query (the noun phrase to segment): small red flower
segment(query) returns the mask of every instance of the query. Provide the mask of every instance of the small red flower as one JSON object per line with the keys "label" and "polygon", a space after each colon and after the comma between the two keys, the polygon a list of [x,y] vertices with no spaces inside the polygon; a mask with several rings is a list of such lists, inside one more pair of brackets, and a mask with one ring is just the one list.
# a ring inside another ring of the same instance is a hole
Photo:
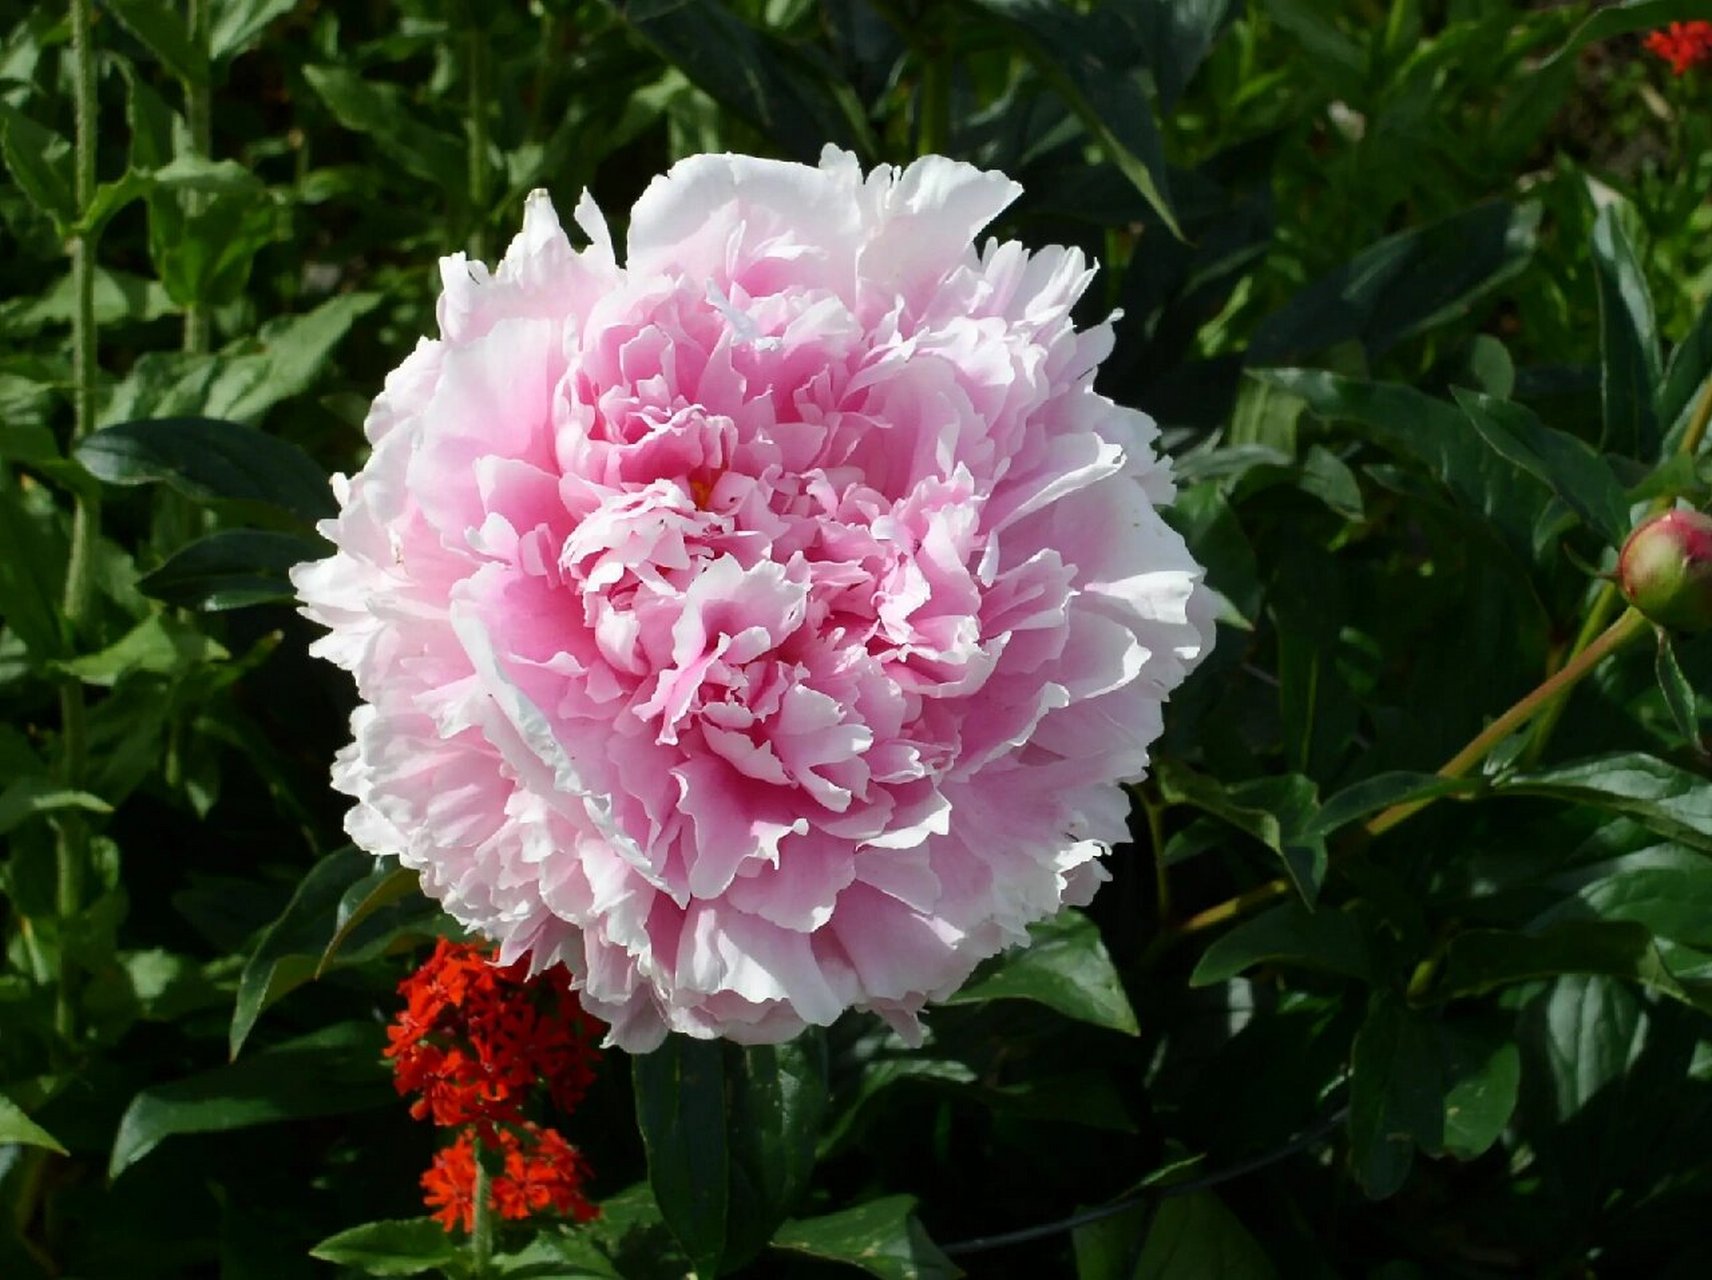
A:
{"label": "small red flower", "polygon": [[1685,22],[1673,22],[1668,27],[1649,33],[1644,42],[1644,47],[1670,64],[1674,75],[1683,75],[1692,68],[1703,63],[1712,63],[1712,21],[1697,20]]}
{"label": "small red flower", "polygon": [[428,1170],[422,1175],[420,1182],[425,1191],[425,1205],[435,1211],[432,1215],[448,1233],[459,1227],[468,1232],[473,1229],[475,1206],[474,1199],[476,1180],[476,1153],[470,1133],[466,1130],[453,1145],[437,1152]]}
{"label": "small red flower", "polygon": [[386,1055],[393,1060],[395,1085],[401,1095],[417,1094],[410,1113],[443,1126],[523,1122],[523,1107],[535,1086],[544,1085],[553,1103],[563,1111],[575,1107],[593,1081],[597,1024],[585,1014],[562,971],[530,981],[523,964],[495,967],[482,947],[440,940],[429,959],[399,987],[407,1002],[389,1029]]}

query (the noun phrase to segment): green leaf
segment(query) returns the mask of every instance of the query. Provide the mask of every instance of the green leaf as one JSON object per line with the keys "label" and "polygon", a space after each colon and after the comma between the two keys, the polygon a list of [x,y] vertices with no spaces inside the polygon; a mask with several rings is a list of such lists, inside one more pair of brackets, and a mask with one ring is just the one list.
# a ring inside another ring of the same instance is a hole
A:
{"label": "green leaf", "polygon": [[1489,202],[1379,240],[1331,273],[1309,284],[1256,327],[1246,355],[1250,364],[1275,364],[1318,353],[1344,342],[1359,338],[1371,358],[1422,332],[1464,315],[1527,265],[1536,246],[1540,206]]}
{"label": "green leaf", "polygon": [[0,1145],[14,1143],[43,1148],[65,1155],[67,1150],[60,1142],[33,1120],[5,1094],[0,1094]]}
{"label": "green leaf", "polygon": [[229,159],[217,160],[189,153],[181,153],[152,173],[153,181],[161,187],[210,195],[237,195],[260,197],[266,193],[266,184],[252,171],[236,161]]}
{"label": "green leaf", "polygon": [[1253,836],[1277,854],[1300,897],[1311,907],[1316,899],[1328,865],[1328,852],[1322,835],[1314,827],[1313,816],[1319,805],[1313,780],[1299,774],[1253,779],[1227,787],[1212,778],[1197,774],[1172,762],[1162,762],[1155,772],[1164,798],[1171,803],[1185,803],[1217,816]]}
{"label": "green leaf", "polygon": [[1133,1275],[1134,1280],[1251,1280],[1274,1280],[1279,1275],[1259,1244],[1238,1219],[1214,1194],[1206,1191],[1166,1198],[1156,1211]]}
{"label": "green leaf", "polygon": [[172,677],[230,656],[225,648],[189,624],[164,613],[151,614],[120,639],[99,652],[52,663],[51,668],[93,686],[110,688],[126,675],[138,672]]}
{"label": "green leaf", "polygon": [[1351,1054],[1350,1109],[1348,1124],[1352,1172],[1370,1199],[1383,1199],[1395,1193],[1406,1181],[1417,1145],[1429,1151],[1443,1148],[1444,1086],[1433,1025],[1388,992],[1377,992],[1370,1003],[1367,1017],[1356,1035]]}
{"label": "green leaf", "polygon": [[1368,981],[1372,974],[1363,934],[1356,921],[1344,912],[1328,909],[1312,910],[1299,902],[1288,902],[1240,924],[1214,941],[1205,951],[1190,977],[1190,985],[1199,987],[1223,982],[1258,964],[1276,964],[1300,967]]}
{"label": "green leaf", "polygon": [[1039,74],[1064,101],[1111,162],[1179,241],[1184,238],[1164,188],[1165,164],[1153,106],[1145,87],[1148,70],[1112,55],[1135,40],[1114,38],[1125,34],[1111,25],[1121,8],[1113,5],[1111,13],[1082,14],[1067,6],[1038,4],[1033,0],[974,0],[975,5],[1010,25],[1018,45]]}
{"label": "green leaf", "polygon": [[1406,771],[1393,771],[1370,777],[1352,785],[1328,799],[1313,816],[1307,830],[1322,838],[1329,837],[1354,821],[1400,804],[1477,791],[1484,784],[1478,779],[1446,778],[1439,775]]}
{"label": "green leaf", "polygon": [[1592,806],[1631,817],[1648,828],[1701,849],[1712,850],[1712,786],[1707,779],[1652,756],[1638,753],[1621,753],[1585,759],[1550,769],[1502,776],[1494,786],[1494,792],[1547,797]]}
{"label": "green leaf", "polygon": [[208,75],[207,55],[196,44],[179,13],[164,0],[101,0],[102,6],[116,16],[122,25],[138,38],[175,77],[194,85],[205,85]]}
{"label": "green leaf", "polygon": [[1545,491],[1534,479],[1484,445],[1467,418],[1452,405],[1401,384],[1363,381],[1316,370],[1273,369],[1253,372],[1250,376],[1303,397],[1312,413],[1328,422],[1349,422],[1384,449],[1417,462],[1449,489],[1457,501],[1502,533],[1508,545],[1529,553],[1533,520],[1545,502]]}
{"label": "green leaf", "polygon": [[785,1045],[741,1047],[717,1041],[698,1041],[674,1032],[659,1049],[632,1059],[637,1115],[648,1158],[649,1178],[660,1213],[700,1273],[713,1276],[741,1265],[764,1247],[808,1185],[826,1096],[825,1051],[821,1036],[812,1031]]}
{"label": "green leaf", "polygon": [[946,1004],[972,1004],[998,999],[1025,999],[1046,1005],[1070,1018],[1132,1035],[1139,1035],[1139,1027],[1121,981],[1092,919],[1069,908],[1055,918],[1030,926],[1031,944],[1000,956],[982,966]]}
{"label": "green leaf", "polygon": [[1568,974],[1596,974],[1633,980],[1696,1007],[1712,1007],[1704,989],[1678,981],[1663,962],[1649,927],[1628,919],[1563,922],[1535,933],[1481,928],[1458,933],[1446,947],[1442,969],[1430,995],[1444,1001],[1484,993],[1512,984]]}
{"label": "green leaf", "polygon": [[35,208],[52,219],[61,233],[73,223],[77,216],[70,144],[55,132],[39,124],[8,103],[0,102],[0,153],[19,188]]}
{"label": "green leaf", "polygon": [[1698,750],[1702,744],[1696,693],[1679,664],[1670,633],[1662,627],[1657,630],[1657,648],[1655,660],[1655,674],[1666,704],[1678,733]]}
{"label": "green leaf", "polygon": [[60,609],[66,559],[65,543],[48,510],[34,500],[42,494],[28,495],[5,470],[0,468],[0,616],[23,643],[31,658],[40,663],[64,653],[67,637]]}
{"label": "green leaf", "polygon": [[1521,1072],[1520,1053],[1507,1027],[1498,1028],[1494,1034],[1478,1034],[1467,1028],[1447,1025],[1439,1027],[1439,1047],[1444,1067],[1445,1094],[1442,1151],[1460,1160],[1473,1160],[1488,1151],[1508,1125],[1517,1105]]}
{"label": "green leaf", "polygon": [[336,914],[351,889],[372,883],[376,867],[372,856],[350,845],[323,856],[304,876],[282,914],[265,929],[244,966],[239,982],[229,1037],[230,1054],[236,1058],[261,1013],[285,994],[315,977],[329,948],[329,940],[337,931]]}
{"label": "green leaf", "polygon": [[788,1221],[780,1227],[770,1242],[775,1249],[853,1265],[882,1280],[950,1280],[963,1274],[933,1243],[914,1215],[915,1197],[898,1195],[874,1200],[851,1209],[819,1217]]}
{"label": "green leaf", "polygon": [[1655,937],[1699,949],[1712,949],[1712,864],[1699,860],[1688,866],[1644,866],[1628,868],[1578,887],[1573,897],[1551,907],[1532,923],[1536,929],[1590,916],[1603,921],[1626,921],[1641,925]]}
{"label": "green leaf", "polygon": [[212,28],[210,34],[210,57],[217,63],[233,57],[247,50],[271,23],[295,9],[300,0],[212,0]]}
{"label": "green leaf", "polygon": [[875,151],[859,101],[836,68],[812,57],[811,47],[795,45],[747,22],[718,0],[609,0],[610,5],[645,42],[707,95],[753,124],[790,156],[812,163],[828,142],[870,156]]}
{"label": "green leaf", "polygon": [[1687,422],[1712,378],[1712,297],[1709,297],[1688,334],[1672,353],[1658,393],[1657,416],[1661,428],[1667,432],[1667,446],[1674,448],[1680,438],[1676,431],[1678,427],[1686,428]]}
{"label": "green leaf", "polygon": [[718,1277],[726,1251],[728,1210],[731,1190],[725,1103],[725,1056],[721,1042],[696,1040],[673,1032],[656,1050],[633,1058],[632,1067],[638,1126],[647,1154],[649,1181],[662,1216],[699,1274]]}
{"label": "green leaf", "polygon": [[1458,388],[1453,391],[1456,401],[1482,438],[1500,455],[1541,479],[1594,531],[1613,547],[1621,544],[1630,530],[1629,501],[1609,466],[1584,442],[1568,433],[1544,426],[1529,409],[1513,402],[1496,400]]}
{"label": "green leaf", "polygon": [[328,547],[320,540],[293,534],[265,530],[233,529],[212,533],[180,549],[161,566],[138,581],[138,587],[146,596],[181,606],[210,612],[295,599],[295,593],[286,574],[295,565],[325,556]]}
{"label": "green leaf", "polygon": [[165,1084],[149,1087],[135,1096],[120,1121],[109,1164],[109,1177],[116,1177],[172,1135],[240,1129],[289,1119],[343,1114],[397,1102],[379,1061],[385,1039],[377,1022],[343,1022],[278,1045],[231,1064]]}
{"label": "green leaf", "polygon": [[1605,205],[1597,214],[1590,242],[1598,296],[1601,340],[1601,381],[1603,416],[1602,446],[1625,456],[1652,459],[1658,456],[1661,436],[1656,400],[1662,385],[1662,358],[1651,296],[1641,267],[1613,203]]}
{"label": "green leaf", "polygon": [[75,457],[93,474],[110,484],[135,485],[160,482],[196,500],[227,499],[265,503],[312,521],[338,513],[326,476],[296,445],[237,423],[204,418],[162,418],[117,424],[89,434],[74,450]]}
{"label": "green leaf", "polygon": [[403,867],[392,867],[382,864],[376,866],[367,876],[348,887],[340,898],[335,918],[333,934],[326,944],[317,963],[314,976],[319,977],[356,930],[383,908],[420,891],[420,877],[417,871]]}
{"label": "green leaf", "polygon": [[69,789],[52,777],[42,775],[22,778],[10,782],[0,794],[0,836],[8,833],[31,816],[68,809],[77,809],[98,814],[112,813],[112,807],[98,796],[79,790]]}
{"label": "green leaf", "polygon": [[367,1275],[384,1276],[414,1275],[437,1268],[452,1268],[462,1256],[458,1245],[442,1226],[428,1218],[372,1222],[346,1230],[324,1240],[310,1250],[310,1255],[323,1261],[356,1268]]}
{"label": "green leaf", "polygon": [[355,72],[342,66],[305,66],[303,75],[343,127],[374,137],[383,149],[383,153],[414,175],[438,186],[444,193],[463,192],[468,180],[464,142],[423,122],[422,113],[397,85],[365,80]]}

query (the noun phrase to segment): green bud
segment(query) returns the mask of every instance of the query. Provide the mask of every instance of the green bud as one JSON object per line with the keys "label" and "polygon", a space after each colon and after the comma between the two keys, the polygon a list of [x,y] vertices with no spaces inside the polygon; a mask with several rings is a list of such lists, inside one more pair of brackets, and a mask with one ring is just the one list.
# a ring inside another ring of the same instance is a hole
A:
{"label": "green bud", "polygon": [[1652,622],[1676,630],[1697,631],[1712,629],[1712,517],[1697,511],[1673,510],[1646,520],[1631,533],[1620,553],[1617,572],[1618,585],[1624,598]]}

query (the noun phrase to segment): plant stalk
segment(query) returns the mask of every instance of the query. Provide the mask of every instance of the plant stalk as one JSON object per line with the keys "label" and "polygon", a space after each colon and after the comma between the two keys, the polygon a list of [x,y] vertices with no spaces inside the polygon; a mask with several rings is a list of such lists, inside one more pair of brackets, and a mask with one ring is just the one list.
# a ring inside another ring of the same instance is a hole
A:
{"label": "plant stalk", "polygon": [[922,49],[919,94],[918,154],[923,155],[945,154],[949,146],[952,68],[949,50],[936,36]]}
{"label": "plant stalk", "polygon": [[[1606,658],[1650,631],[1650,625],[1640,612],[1630,609],[1545,681],[1506,710],[1436,772],[1446,779],[1461,778],[1474,769],[1492,749],[1568,692]],[[1171,931],[1174,938],[1216,927],[1288,894],[1289,883],[1281,877],[1257,886],[1183,920]],[[1434,802],[1437,796],[1391,806],[1366,823],[1363,831],[1374,837],[1395,827]]]}
{"label": "plant stalk", "polygon": [[491,1191],[491,1176],[484,1162],[483,1144],[478,1140],[475,1144],[475,1184],[473,1190],[473,1220],[471,1236],[472,1273],[479,1280],[485,1280],[489,1273],[494,1247],[494,1215],[490,1205]]}
{"label": "plant stalk", "polygon": [[[72,321],[74,442],[94,428],[97,363],[94,303],[95,233],[84,231],[70,241],[74,302]],[[79,218],[91,206],[96,193],[96,92],[91,0],[70,0],[75,126],[75,194]],[[72,527],[62,605],[68,640],[75,644],[89,614],[93,592],[93,559],[99,532],[98,490],[79,488],[73,495]],[[58,825],[56,855],[56,910],[62,921],[72,918],[82,909],[90,832],[82,816],[72,811]],[[73,677],[60,685],[60,772],[65,785],[72,790],[82,787],[87,764],[86,710],[82,684]],[[55,1030],[66,1040],[75,1039],[77,1022],[72,977],[61,956],[55,1004]]]}
{"label": "plant stalk", "polygon": [[[205,159],[212,155],[212,87],[206,73],[201,83],[188,78],[182,82],[189,136],[190,155]],[[204,302],[196,300],[187,305],[184,315],[182,348],[186,353],[196,355],[208,353],[211,343],[210,319]],[[187,23],[192,44],[207,56],[210,0],[188,0]],[[197,191],[186,194],[186,208],[195,214],[205,208],[205,196]]]}
{"label": "plant stalk", "polygon": [[490,212],[490,184],[488,119],[491,71],[491,52],[486,31],[478,25],[472,25],[466,33],[468,45],[468,185],[472,216],[472,223],[468,243],[468,252],[473,259],[486,261],[487,225]]}

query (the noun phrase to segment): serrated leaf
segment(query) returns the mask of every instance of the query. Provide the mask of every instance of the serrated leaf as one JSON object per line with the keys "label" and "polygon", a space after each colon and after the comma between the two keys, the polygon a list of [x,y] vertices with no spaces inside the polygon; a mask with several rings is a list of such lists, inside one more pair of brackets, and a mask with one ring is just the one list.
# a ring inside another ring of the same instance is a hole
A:
{"label": "serrated leaf", "polygon": [[115,1178],[169,1137],[181,1134],[226,1131],[297,1118],[343,1114],[397,1102],[380,1060],[385,1038],[377,1022],[343,1022],[270,1048],[231,1064],[143,1090],[131,1102],[120,1121],[109,1163],[109,1176]]}
{"label": "serrated leaf", "polygon": [[1083,913],[1069,909],[1053,919],[1030,926],[1031,943],[1027,947],[1002,955],[987,963],[945,1003],[954,1005],[978,1003],[996,999],[1025,999],[1044,1004],[1073,1019],[1136,1036],[1140,1029],[1120,978],[1101,939],[1098,927]]}
{"label": "serrated leaf", "polygon": [[374,137],[383,147],[385,153],[409,172],[432,183],[449,193],[462,191],[468,181],[464,142],[426,123],[398,85],[366,80],[354,71],[342,66],[305,66],[303,75],[340,124],[349,129]]}
{"label": "serrated leaf", "polygon": [[55,132],[39,124],[8,103],[0,102],[0,153],[19,188],[39,211],[51,218],[62,233],[75,221],[77,214],[70,144]]}
{"label": "serrated leaf", "polygon": [[292,566],[326,556],[326,544],[311,537],[265,530],[233,529],[212,533],[180,549],[161,566],[138,580],[138,589],[151,598],[192,609],[217,611],[292,600],[296,597],[287,575]]}
{"label": "serrated leaf", "polygon": [[195,417],[149,419],[118,424],[93,432],[77,445],[74,456],[93,474],[107,483],[122,485],[162,483],[196,500],[224,499],[261,502],[314,521],[338,513],[326,476],[302,450],[289,442],[235,422]]}
{"label": "serrated leaf", "polygon": [[207,55],[197,46],[179,13],[164,0],[101,0],[102,6],[116,16],[122,25],[138,38],[173,75],[192,85],[200,86],[206,84],[208,73]]}
{"label": "serrated leaf", "polygon": [[1579,438],[1541,424],[1531,411],[1513,402],[1496,400],[1458,388],[1452,394],[1477,432],[1497,453],[1541,479],[1594,531],[1612,546],[1620,545],[1630,531],[1629,503],[1620,484],[1604,460]]}
{"label": "serrated leaf", "polygon": [[432,1218],[378,1221],[351,1228],[324,1240],[308,1252],[317,1259],[357,1269],[368,1275],[383,1276],[415,1275],[438,1268],[450,1268],[460,1260],[461,1252],[456,1241]]}
{"label": "serrated leaf", "polygon": [[874,1200],[851,1209],[814,1218],[788,1221],[780,1227],[770,1243],[774,1249],[849,1264],[883,1280],[953,1280],[964,1273],[935,1246],[913,1214],[914,1196],[898,1195]]}

